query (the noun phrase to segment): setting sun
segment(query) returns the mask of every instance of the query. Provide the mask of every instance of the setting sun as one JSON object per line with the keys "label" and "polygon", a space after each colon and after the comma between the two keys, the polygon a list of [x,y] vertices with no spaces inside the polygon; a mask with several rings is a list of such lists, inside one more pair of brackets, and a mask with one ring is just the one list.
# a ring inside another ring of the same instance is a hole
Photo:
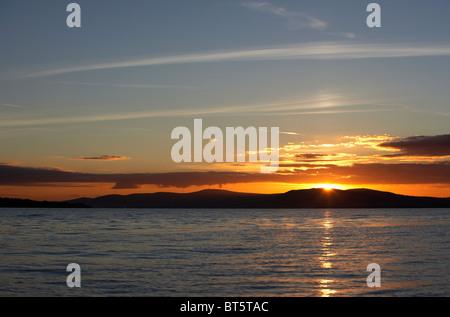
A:
{"label": "setting sun", "polygon": [[342,186],[334,184],[320,184],[314,187],[315,188],[320,188],[324,189],[328,191],[335,189],[343,189]]}

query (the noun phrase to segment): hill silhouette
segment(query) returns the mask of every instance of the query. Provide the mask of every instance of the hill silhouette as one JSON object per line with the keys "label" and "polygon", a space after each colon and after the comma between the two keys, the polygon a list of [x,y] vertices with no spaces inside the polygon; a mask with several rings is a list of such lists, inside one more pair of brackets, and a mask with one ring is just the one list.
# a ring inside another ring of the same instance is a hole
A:
{"label": "hill silhouette", "polygon": [[223,190],[206,190],[190,193],[180,193],[162,192],[146,194],[116,195],[110,195],[93,198],[82,198],[66,202],[70,203],[82,204],[97,208],[225,208],[275,208],[279,209],[286,208],[450,208],[450,198],[418,197],[401,195],[368,189],[330,190],[316,189],[294,190],[278,194],[262,194],[242,193]]}
{"label": "hill silhouette", "polygon": [[0,198],[0,208],[90,208],[90,206],[80,203],[59,202],[43,201],[37,201],[25,199],[9,198]]}

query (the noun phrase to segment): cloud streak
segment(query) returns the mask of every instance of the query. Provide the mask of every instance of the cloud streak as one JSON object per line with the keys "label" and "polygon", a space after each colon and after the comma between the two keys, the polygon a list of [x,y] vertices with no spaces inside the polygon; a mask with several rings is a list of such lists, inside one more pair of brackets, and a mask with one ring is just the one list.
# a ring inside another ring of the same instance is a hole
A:
{"label": "cloud streak", "polygon": [[196,89],[196,87],[189,86],[167,85],[159,85],[137,84],[126,84],[116,83],[118,84],[112,83],[90,82],[83,82],[63,81],[59,81],[57,82],[53,82],[59,84],[71,85],[94,86],[107,87],[122,88],[126,88],[149,89]]}
{"label": "cloud streak", "polygon": [[327,23],[319,19],[313,17],[302,12],[290,11],[282,7],[278,7],[271,4],[267,2],[245,2],[241,4],[242,6],[252,10],[267,13],[281,18],[285,21],[288,28],[293,29],[304,28],[319,29],[323,29],[327,27]]}
{"label": "cloud streak", "polygon": [[[0,121],[0,127],[23,126],[29,126],[61,124],[87,123],[109,121],[126,120],[163,117],[201,116],[226,114],[229,115],[252,115],[256,112],[260,115],[280,116],[281,115],[299,115],[332,114],[362,112],[368,112],[391,111],[396,109],[389,106],[389,103],[382,101],[369,101],[354,97],[348,97],[340,95],[328,95],[319,97],[302,100],[281,101],[272,103],[249,105],[213,106],[205,108],[144,111],[117,113],[94,114],[82,116],[58,117],[36,118],[25,118],[21,119],[16,117],[10,119],[3,117]],[[379,106],[374,108],[375,104]]]}
{"label": "cloud streak", "polygon": [[14,104],[0,103],[0,106],[8,107],[13,108],[24,108],[23,106]]}
{"label": "cloud streak", "polygon": [[80,160],[88,160],[99,161],[108,161],[121,160],[130,159],[130,158],[125,156],[109,155],[101,155],[103,156],[91,157],[75,157],[71,159]]}
{"label": "cloud streak", "polygon": [[122,68],[139,67],[145,67],[163,65],[201,63],[222,62],[265,61],[294,60],[337,60],[383,58],[417,57],[432,56],[450,56],[450,44],[441,45],[421,44],[362,44],[331,42],[317,42],[297,45],[271,47],[255,49],[234,50],[218,52],[208,52],[158,57],[154,57],[116,61],[50,69],[30,73],[26,73],[16,76],[16,78],[40,78],[79,72]]}

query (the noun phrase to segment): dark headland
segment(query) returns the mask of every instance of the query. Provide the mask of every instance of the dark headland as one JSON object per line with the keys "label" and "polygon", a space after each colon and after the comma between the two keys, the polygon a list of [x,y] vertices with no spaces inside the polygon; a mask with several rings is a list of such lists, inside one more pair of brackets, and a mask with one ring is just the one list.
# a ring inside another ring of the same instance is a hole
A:
{"label": "dark headland", "polygon": [[420,197],[408,196],[366,189],[334,190],[317,189],[294,190],[279,194],[263,194],[241,193],[222,190],[206,190],[190,193],[176,193],[162,192],[147,194],[115,195],[110,195],[93,198],[82,198],[69,201],[64,203],[87,205],[96,208],[221,208],[225,209],[232,208],[275,208],[279,209],[286,208],[450,208],[450,198]]}
{"label": "dark headland", "polygon": [[25,199],[9,198],[0,198],[0,208],[90,208],[90,206],[80,203],[57,202],[47,201],[37,201]]}

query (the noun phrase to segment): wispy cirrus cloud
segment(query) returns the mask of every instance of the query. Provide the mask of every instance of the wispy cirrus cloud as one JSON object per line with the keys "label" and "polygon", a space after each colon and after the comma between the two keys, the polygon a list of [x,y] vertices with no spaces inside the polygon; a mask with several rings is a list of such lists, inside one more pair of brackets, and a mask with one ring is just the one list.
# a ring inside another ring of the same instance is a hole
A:
{"label": "wispy cirrus cloud", "polygon": [[363,44],[332,42],[315,42],[296,45],[280,46],[252,49],[233,50],[216,52],[206,52],[158,57],[152,57],[106,62],[49,69],[40,71],[17,74],[11,77],[16,79],[37,78],[47,77],[78,72],[135,67],[147,67],[159,65],[184,64],[197,63],[224,62],[261,61],[296,60],[340,60],[386,58],[441,56],[450,56],[450,44],[444,44],[434,45],[430,43],[401,44],[399,43],[373,43]]}
{"label": "wispy cirrus cloud", "polygon": [[366,112],[395,111],[395,105],[391,105],[389,101],[379,100],[368,100],[352,96],[347,96],[332,94],[311,98],[306,98],[302,100],[295,100],[281,101],[263,104],[216,106],[211,106],[206,108],[141,111],[132,112],[132,111],[112,113],[90,114],[79,116],[31,118],[3,117],[0,120],[0,127],[53,125],[62,124],[89,123],[109,121],[128,120],[148,118],[194,116],[211,116],[224,114],[241,116],[246,115],[254,115],[256,111],[260,116],[305,115],[313,115]]}
{"label": "wispy cirrus cloud", "polygon": [[305,134],[295,132],[285,131],[280,131],[279,134],[292,135],[298,136],[305,135]]}
{"label": "wispy cirrus cloud", "polygon": [[0,106],[8,107],[13,108],[24,108],[24,106],[20,105],[12,104],[4,103],[0,103]]}
{"label": "wispy cirrus cloud", "polygon": [[342,37],[350,39],[353,39],[357,36],[351,32],[324,32],[328,27],[328,23],[325,21],[307,14],[304,12],[289,10],[283,7],[276,6],[268,2],[262,2],[254,1],[252,2],[244,2],[240,5],[254,11],[272,15],[279,18],[283,20],[286,27],[291,30],[302,29],[311,29],[319,31],[323,34],[338,37]]}
{"label": "wispy cirrus cloud", "polygon": [[356,38],[356,34],[351,32],[325,32],[324,34],[330,35],[333,36],[346,38],[350,39],[354,39]]}
{"label": "wispy cirrus cloud", "polygon": [[268,2],[242,2],[242,6],[252,10],[267,13],[276,16],[283,19],[287,27],[291,29],[305,28],[318,29],[323,29],[327,27],[327,23],[317,18],[311,16],[303,12],[295,11],[288,10],[282,7],[275,6]]}
{"label": "wispy cirrus cloud", "polygon": [[125,156],[111,155],[100,155],[102,156],[90,157],[75,157],[71,159],[80,160],[85,160],[102,161],[110,161],[121,160],[130,159],[130,158]]}
{"label": "wispy cirrus cloud", "polygon": [[109,87],[118,88],[126,88],[149,89],[172,89],[176,88],[181,89],[194,89],[198,87],[187,86],[171,85],[163,85],[141,84],[131,84],[115,83],[93,82],[86,82],[64,81],[58,81],[56,82],[52,82],[58,84],[70,85],[93,86]]}

